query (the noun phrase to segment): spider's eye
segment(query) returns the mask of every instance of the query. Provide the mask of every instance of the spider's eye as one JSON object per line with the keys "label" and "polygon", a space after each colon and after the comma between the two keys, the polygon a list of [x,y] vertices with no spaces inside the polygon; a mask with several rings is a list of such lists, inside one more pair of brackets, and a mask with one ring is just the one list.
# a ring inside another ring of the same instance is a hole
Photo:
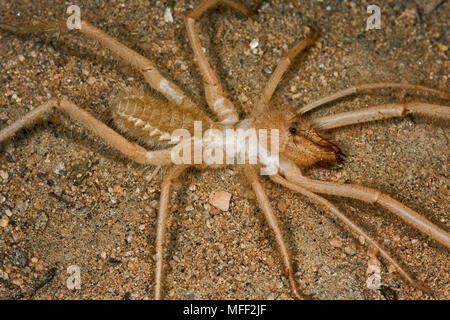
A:
{"label": "spider's eye", "polygon": [[289,131],[291,134],[296,134],[297,131],[295,127],[291,127],[290,126]]}

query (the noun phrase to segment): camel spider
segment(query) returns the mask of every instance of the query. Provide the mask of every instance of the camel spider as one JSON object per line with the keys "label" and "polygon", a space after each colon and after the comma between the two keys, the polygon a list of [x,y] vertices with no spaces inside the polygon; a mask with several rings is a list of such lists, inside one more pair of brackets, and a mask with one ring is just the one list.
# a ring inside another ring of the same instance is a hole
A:
{"label": "camel spider", "polygon": [[[141,72],[150,86],[165,95],[170,105],[142,95],[123,97],[115,107],[114,115],[117,126],[123,130],[135,130],[132,135],[136,136],[145,131],[160,130],[155,134],[159,137],[173,127],[163,128],[159,127],[161,119],[148,120],[149,127],[133,113],[133,120],[126,111],[121,115],[120,101],[146,105],[148,109],[170,107],[174,114],[189,115],[195,120],[199,119],[216,127],[237,126],[249,123],[256,128],[278,128],[281,133],[281,163],[279,174],[269,176],[272,181],[304,195],[313,201],[320,204],[377,249],[386,260],[397,268],[400,274],[414,286],[425,291],[429,290],[416,281],[377,243],[360,228],[346,217],[330,202],[315,193],[320,193],[348,197],[383,206],[414,227],[448,248],[450,247],[450,237],[448,233],[397,201],[377,190],[364,187],[313,180],[303,175],[302,170],[321,160],[336,161],[341,155],[339,148],[321,136],[315,128],[325,130],[358,123],[403,116],[412,113],[449,120],[450,112],[448,107],[419,102],[381,105],[359,111],[343,113],[306,122],[300,115],[324,104],[363,90],[382,88],[398,88],[428,91],[448,99],[450,94],[417,85],[394,83],[381,83],[361,85],[347,89],[302,107],[296,115],[287,109],[275,110],[269,107],[270,100],[283,75],[298,54],[313,44],[319,33],[313,28],[310,36],[296,43],[283,57],[264,88],[248,121],[240,121],[232,102],[225,97],[221,86],[202,49],[195,22],[206,10],[218,4],[229,6],[247,16],[254,12],[231,0],[206,0],[187,14],[186,19],[187,33],[204,81],[206,101],[220,121],[215,122],[201,112],[196,104],[172,82],[162,76],[152,62],[126,47],[83,20],[80,32],[105,46]],[[5,141],[22,128],[34,122],[54,108],[65,112],[75,121],[80,123],[127,157],[139,163],[149,165],[171,165],[170,149],[149,151],[123,137],[65,98],[55,98],[35,109],[20,120],[0,131],[0,142]],[[297,287],[288,247],[285,243],[279,224],[262,186],[256,170],[259,166],[241,165],[242,172],[251,185],[260,206],[280,248],[292,295],[296,298],[306,298]],[[171,166],[162,182],[157,224],[156,248],[155,299],[163,298],[164,253],[165,233],[171,184],[189,166]],[[14,32],[22,30],[12,28]]]}

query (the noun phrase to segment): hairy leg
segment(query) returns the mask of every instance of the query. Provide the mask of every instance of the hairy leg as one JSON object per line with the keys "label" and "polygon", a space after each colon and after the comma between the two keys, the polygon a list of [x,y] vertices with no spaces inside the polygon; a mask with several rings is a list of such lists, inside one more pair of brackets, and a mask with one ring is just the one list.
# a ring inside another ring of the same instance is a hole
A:
{"label": "hairy leg", "polygon": [[312,34],[306,38],[298,41],[293,47],[286,52],[280,60],[275,70],[272,74],[263,90],[261,94],[260,100],[258,101],[254,112],[257,113],[263,112],[268,106],[270,100],[283,75],[289,67],[293,61],[295,57],[307,48],[313,45],[318,37],[319,33],[317,29],[313,26],[309,26],[312,30]]}
{"label": "hairy leg", "polygon": [[160,92],[170,101],[186,110],[198,110],[198,106],[193,103],[184,93],[181,89],[172,82],[161,75],[155,65],[148,59],[127,47],[92,25],[85,21],[82,21],[82,25],[80,32],[95,40],[99,41],[102,45],[108,48],[142,73],[148,84],[154,89]]}
{"label": "hairy leg", "polygon": [[169,203],[171,187],[173,182],[188,166],[182,165],[171,167],[163,179],[161,189],[159,208],[156,229],[156,257],[155,280],[155,287],[154,295],[156,301],[162,299],[163,289],[164,265],[164,256],[165,240],[167,221],[167,217],[169,213],[168,203]]}
{"label": "hairy leg", "polygon": [[225,97],[223,91],[222,87],[214,71],[210,65],[201,45],[196,24],[196,20],[206,11],[212,7],[218,5],[223,5],[231,7],[246,16],[249,16],[257,10],[250,10],[235,2],[230,0],[206,0],[186,14],[185,22],[188,36],[190,42],[199,68],[204,81],[204,84],[206,100],[208,104],[224,124],[235,124],[239,119],[238,113],[230,100]]}
{"label": "hairy leg", "polygon": [[302,107],[297,111],[299,114],[303,114],[318,107],[328,103],[339,99],[365,90],[369,90],[385,88],[392,88],[409,89],[423,91],[435,94],[440,96],[446,99],[450,99],[450,94],[445,92],[430,88],[418,85],[398,83],[372,83],[368,84],[364,84],[351,87],[337,92],[333,94],[313,102]]}
{"label": "hairy leg", "polygon": [[34,109],[28,113],[22,118],[13,123],[9,126],[5,128],[0,131],[0,143],[12,137],[15,133],[21,129],[30,125],[47,113],[51,111],[53,107],[57,106],[57,99],[52,99],[47,102]]}
{"label": "hairy leg", "polygon": [[41,117],[45,114],[51,111],[54,107],[68,114],[72,119],[86,128],[101,138],[114,148],[119,151],[128,158],[142,164],[155,165],[166,165],[171,163],[170,149],[162,150],[149,151],[138,145],[129,141],[106,125],[85,111],[66,99],[53,98],[47,102],[30,112],[21,119],[0,131],[0,143],[6,140],[19,130],[31,124]]}
{"label": "hairy leg", "polygon": [[406,103],[398,103],[382,105],[360,110],[341,113],[314,119],[312,123],[320,129],[330,129],[360,123],[396,117],[403,117],[409,114],[416,114],[443,119],[450,120],[450,107],[418,102],[410,102]]}
{"label": "hairy leg", "polygon": [[285,170],[284,174],[287,180],[291,181],[312,192],[348,197],[364,201],[373,205],[379,205],[387,209],[409,224],[450,249],[450,234],[444,230],[438,227],[416,212],[378,190],[351,184],[344,184],[332,182],[316,180],[303,176],[298,168],[291,166]]}
{"label": "hairy leg", "polygon": [[274,213],[257,173],[254,166],[246,165],[243,170],[245,175],[256,195],[259,205],[265,216],[267,222],[274,234],[282,255],[285,271],[288,278],[291,291],[293,296],[298,299],[308,299],[308,297],[303,294],[298,290],[291,261],[290,253],[287,247],[282,234],[277,217]]}
{"label": "hairy leg", "polygon": [[425,292],[432,293],[431,289],[428,288],[414,280],[400,265],[381,245],[374,240],[362,229],[346,216],[336,207],[330,202],[324,198],[313,193],[302,187],[283,178],[279,175],[270,176],[271,180],[295,192],[302,194],[310,199],[314,202],[321,204],[327,211],[339,219],[354,232],[360,235],[371,245],[378,250],[381,255],[390,263],[395,266],[401,275],[413,286]]}
{"label": "hairy leg", "polygon": [[[154,64],[148,59],[129,48],[94,26],[82,19],[80,32],[92,39],[97,41],[142,73],[148,84],[154,89],[160,92],[170,101],[186,110],[195,111],[199,110],[198,106],[191,101],[178,86],[169,80],[162,76]],[[63,32],[68,31],[64,23],[57,21],[51,22],[40,22],[35,25],[16,25],[0,23],[0,28],[12,32],[22,34],[37,32]]]}

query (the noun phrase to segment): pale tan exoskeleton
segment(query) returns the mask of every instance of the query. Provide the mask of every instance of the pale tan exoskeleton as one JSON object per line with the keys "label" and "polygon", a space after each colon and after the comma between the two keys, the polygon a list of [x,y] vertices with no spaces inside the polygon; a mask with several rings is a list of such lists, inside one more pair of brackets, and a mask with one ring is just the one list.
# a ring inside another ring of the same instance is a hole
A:
{"label": "pale tan exoskeleton", "polygon": [[[166,134],[178,128],[192,129],[193,120],[203,121],[205,127],[238,127],[244,124],[260,129],[278,129],[280,133],[280,155],[281,161],[278,174],[270,176],[273,181],[303,195],[320,204],[368,242],[414,286],[424,290],[428,290],[418,283],[377,243],[360,228],[347,218],[330,202],[315,193],[322,193],[353,198],[382,206],[449,249],[450,237],[447,232],[434,225],[420,215],[380,191],[361,186],[313,180],[303,175],[302,170],[321,160],[332,161],[339,160],[341,154],[339,148],[322,137],[318,131],[364,122],[403,116],[412,113],[448,120],[450,116],[450,108],[421,102],[378,106],[363,110],[314,119],[311,123],[301,118],[301,114],[328,102],[362,90],[382,88],[401,88],[427,91],[449,99],[449,94],[417,85],[390,83],[367,84],[348,89],[303,107],[296,114],[287,108],[274,110],[270,106],[270,99],[283,75],[295,57],[314,42],[318,35],[316,28],[311,28],[311,36],[296,43],[283,57],[264,88],[253,112],[249,118],[241,121],[232,103],[225,97],[217,76],[208,63],[199,39],[195,21],[200,15],[213,6],[220,4],[229,6],[248,16],[254,12],[230,0],[207,0],[186,15],[187,33],[204,80],[206,100],[219,121],[214,121],[204,114],[193,101],[173,83],[162,76],[152,62],[116,41],[84,20],[80,32],[102,44],[139,70],[152,88],[159,91],[169,100],[168,104],[137,92],[118,99],[113,110],[113,115],[117,126],[128,134],[149,143],[165,138]],[[171,148],[151,151],[129,141],[65,98],[55,98],[34,110],[18,121],[0,131],[0,143],[25,126],[30,124],[54,108],[66,112],[75,121],[80,123],[103,139],[127,157],[139,163],[149,165],[172,165],[170,154]],[[288,247],[283,238],[279,224],[262,186],[257,165],[241,165],[241,171],[251,185],[268,224],[273,231],[282,256],[293,298],[306,298],[297,287]],[[162,183],[157,224],[156,246],[155,299],[163,298],[164,253],[165,233],[167,221],[169,197],[172,183],[189,165],[180,165],[170,167]],[[20,28],[3,25],[5,29],[21,32]]]}

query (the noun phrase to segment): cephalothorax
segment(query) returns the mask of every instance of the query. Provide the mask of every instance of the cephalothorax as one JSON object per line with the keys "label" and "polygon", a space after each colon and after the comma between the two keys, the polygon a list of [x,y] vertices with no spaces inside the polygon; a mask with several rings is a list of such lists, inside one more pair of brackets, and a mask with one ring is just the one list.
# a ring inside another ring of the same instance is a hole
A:
{"label": "cephalothorax", "polygon": [[[257,10],[250,10],[231,0],[206,0],[186,15],[187,33],[203,78],[206,100],[218,119],[213,120],[198,108],[196,104],[172,82],[162,76],[152,62],[128,48],[83,20],[79,31],[102,44],[140,71],[150,86],[164,95],[168,102],[153,98],[139,91],[130,92],[118,98],[113,105],[113,118],[118,128],[148,146],[160,146],[158,150],[148,150],[126,139],[65,98],[55,98],[35,109],[20,120],[0,131],[0,142],[5,141],[20,129],[34,121],[53,108],[66,112],[74,120],[82,124],[129,158],[144,165],[171,165],[171,149],[176,142],[170,140],[171,133],[177,129],[184,129],[194,134],[194,121],[201,121],[203,130],[214,128],[221,130],[243,126],[259,129],[278,129],[280,163],[276,173],[268,176],[275,182],[303,195],[320,204],[368,242],[414,286],[423,290],[429,290],[416,281],[375,241],[327,200],[315,194],[320,193],[355,198],[373,205],[377,204],[387,209],[414,227],[450,249],[450,234],[436,226],[417,213],[378,190],[351,184],[343,184],[310,179],[302,174],[302,169],[323,161],[339,161],[343,155],[337,146],[325,138],[321,131],[342,126],[394,117],[400,117],[413,113],[448,120],[450,116],[450,107],[418,102],[377,106],[363,110],[343,113],[308,121],[302,118],[302,114],[319,106],[362,90],[382,88],[398,88],[419,90],[437,94],[446,99],[450,97],[448,93],[416,85],[393,83],[366,84],[350,88],[305,106],[295,113],[287,108],[272,109],[270,100],[279,82],[296,55],[314,43],[319,34],[315,27],[310,27],[311,35],[295,44],[280,60],[278,65],[261,93],[254,110],[248,118],[240,121],[232,102],[225,97],[217,76],[209,64],[199,39],[195,20],[210,8],[218,4],[229,6],[248,16]],[[279,223],[261,183],[258,172],[259,164],[243,164],[241,172],[247,179],[256,195],[257,200],[269,226],[273,232],[282,255],[285,270],[293,297],[306,298],[298,288],[288,248],[283,238]],[[162,183],[157,223],[156,250],[156,265],[154,289],[156,299],[163,298],[164,252],[166,238],[165,234],[168,211],[168,205],[172,182],[187,168],[198,164],[173,165],[168,171]],[[29,28],[0,24],[2,28],[16,32],[27,32],[39,30],[39,25]],[[61,29],[57,25],[53,26],[45,25],[41,30]],[[208,164],[201,163],[202,168]]]}

